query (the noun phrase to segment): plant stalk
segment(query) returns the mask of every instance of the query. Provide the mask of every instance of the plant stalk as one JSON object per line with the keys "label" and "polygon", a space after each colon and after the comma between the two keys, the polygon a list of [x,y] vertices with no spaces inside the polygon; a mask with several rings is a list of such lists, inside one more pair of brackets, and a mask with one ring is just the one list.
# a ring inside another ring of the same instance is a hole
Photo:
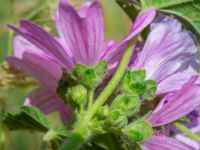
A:
{"label": "plant stalk", "polygon": [[184,125],[178,122],[176,122],[172,124],[181,131],[187,136],[196,141],[199,143],[200,143],[200,136],[199,136],[195,134]]}
{"label": "plant stalk", "polygon": [[93,92],[90,91],[89,105],[88,110],[84,116],[79,120],[75,127],[73,132],[67,141],[62,145],[61,150],[77,150],[90,138],[91,134],[91,129],[89,126],[91,122],[91,120],[101,106],[105,103],[107,99],[112,93],[115,89],[119,83],[125,72],[132,55],[134,49],[134,45],[129,46],[134,42],[132,40],[129,44],[128,48],[123,56],[119,66],[115,74],[108,84],[99,96],[94,103],[90,105],[91,101],[93,101]]}

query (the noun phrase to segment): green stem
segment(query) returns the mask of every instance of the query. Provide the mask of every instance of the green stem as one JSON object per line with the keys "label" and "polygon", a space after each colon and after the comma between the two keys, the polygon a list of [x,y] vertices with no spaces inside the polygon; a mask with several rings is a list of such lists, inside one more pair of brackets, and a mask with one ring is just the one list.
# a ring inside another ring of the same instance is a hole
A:
{"label": "green stem", "polygon": [[[61,150],[77,150],[90,138],[91,134],[91,128],[87,126],[90,122],[90,121],[97,111],[98,111],[99,107],[103,105],[107,99],[112,93],[115,89],[119,83],[124,74],[128,64],[132,56],[133,51],[134,49],[134,45],[130,46],[130,44],[128,48],[125,52],[118,68],[115,74],[108,84],[90,108],[88,110],[84,116],[84,117],[79,120],[78,121],[74,130],[72,134],[66,142],[62,145]],[[91,92],[89,97],[93,97],[93,95],[91,91],[89,92]],[[133,42],[131,40],[131,42],[129,44]]]}
{"label": "green stem", "polygon": [[145,7],[146,3],[145,0],[140,0],[142,7]]}
{"label": "green stem", "polygon": [[192,139],[200,143],[200,136],[197,135],[192,132],[190,131],[192,130],[190,130],[185,126],[182,124],[178,122],[176,122],[172,124],[186,135]]}
{"label": "green stem", "polygon": [[43,140],[41,145],[40,150],[47,150],[48,145],[48,141]]}
{"label": "green stem", "polygon": [[87,119],[86,119],[87,121],[91,119],[95,114],[99,108],[99,107],[103,105],[109,96],[110,96],[117,86],[124,74],[128,64],[131,58],[134,48],[134,46],[129,46],[125,53],[117,70],[115,74],[108,84],[96,100],[92,107],[88,112],[88,114],[86,114]]}
{"label": "green stem", "polygon": [[25,18],[30,20],[34,18],[37,14],[46,8],[47,4],[48,4],[51,2],[47,0],[44,2],[42,3],[44,4],[40,4],[40,1],[39,3],[40,5],[36,7],[38,8],[36,8],[32,11],[30,11],[32,12],[25,17]]}
{"label": "green stem", "polygon": [[94,95],[94,91],[93,90],[89,90],[88,95],[88,111],[91,107],[93,102]]}
{"label": "green stem", "polygon": [[5,132],[3,128],[4,127],[1,127],[0,136],[0,149],[3,150],[5,149]]}
{"label": "green stem", "polygon": [[78,124],[77,129],[76,127],[74,131],[71,135],[66,142],[62,145],[61,150],[77,150],[88,140],[91,135],[91,131],[90,133],[89,129],[85,128],[82,126],[83,124],[79,125]]}
{"label": "green stem", "polygon": [[7,51],[7,56],[12,55],[12,41],[14,33],[12,30],[9,30],[8,33],[8,38]]}

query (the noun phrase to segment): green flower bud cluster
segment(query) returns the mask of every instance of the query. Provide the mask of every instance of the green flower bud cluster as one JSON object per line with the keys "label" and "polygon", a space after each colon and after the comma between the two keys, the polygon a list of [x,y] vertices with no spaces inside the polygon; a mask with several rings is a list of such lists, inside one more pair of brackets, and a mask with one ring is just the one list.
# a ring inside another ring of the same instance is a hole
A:
{"label": "green flower bud cluster", "polygon": [[133,71],[129,70],[125,75],[122,82],[121,89],[121,94],[117,95],[116,97],[111,104],[107,118],[105,122],[106,126],[107,129],[112,131],[112,129],[121,131],[127,138],[137,143],[138,142],[143,142],[149,139],[153,134],[153,130],[150,123],[142,119],[137,120],[130,123],[129,124],[128,118],[132,117],[138,114],[139,113],[143,98],[145,100],[150,100],[154,99],[156,90],[157,88],[156,82],[153,80],[145,80],[146,74],[145,70]]}
{"label": "green flower bud cluster", "polygon": [[128,93],[136,96],[140,96],[142,99],[147,100],[153,100],[155,97],[155,93],[157,89],[157,86],[156,81],[152,80],[145,80],[146,75],[146,71],[145,70],[131,71],[129,70],[124,77],[122,83],[122,85],[121,89],[123,93]]}
{"label": "green flower bud cluster", "polygon": [[90,89],[94,89],[100,85],[100,84],[103,80],[107,72],[108,65],[106,61],[102,61],[95,66],[96,67],[90,68],[89,68],[81,64],[77,64],[74,69],[73,72],[73,74],[79,83],[83,85],[87,88]]}
{"label": "green flower bud cluster", "polygon": [[[148,138],[152,136],[153,132],[151,124],[142,119],[129,123],[130,118],[138,114],[142,103],[141,98],[146,100],[150,100],[154,98],[156,89],[156,82],[153,80],[145,80],[146,74],[144,70],[136,71],[128,71],[125,75],[122,81],[120,94],[116,96],[110,105],[105,105],[100,107],[95,116],[88,124],[88,128],[90,128],[94,133],[98,133],[102,134],[108,132],[119,131],[124,134],[124,136],[133,141],[134,143],[146,141]],[[63,77],[59,85],[58,90],[64,98],[65,102],[73,108],[77,113],[77,118],[83,118],[87,108],[91,108],[91,101],[94,95],[90,95],[90,92],[95,90],[99,86],[103,80],[106,74],[107,70],[107,64],[104,60],[94,67],[89,68],[81,64],[77,64],[72,73],[73,74],[68,74]]]}
{"label": "green flower bud cluster", "polygon": [[66,97],[67,101],[73,109],[74,108],[83,108],[87,101],[87,90],[84,86],[80,85],[76,85],[78,86],[74,86],[69,88],[68,89],[66,93]]}
{"label": "green flower bud cluster", "polygon": [[124,112],[125,116],[128,117],[132,116],[139,112],[140,107],[141,103],[137,96],[132,95],[128,94],[120,94],[122,95],[118,95],[113,102],[111,106],[111,108],[112,110],[117,109],[119,109]]}
{"label": "green flower bud cluster", "polygon": [[108,116],[106,124],[111,125],[110,127],[112,128],[119,129],[123,128],[127,125],[128,121],[128,120],[124,112],[120,109],[115,109],[111,110]]}
{"label": "green flower bud cluster", "polygon": [[127,135],[128,138],[136,142],[142,142],[146,141],[153,135],[153,131],[152,127],[150,123],[142,119],[140,119],[132,123],[127,126],[122,130],[125,135]]}
{"label": "green flower bud cluster", "polygon": [[81,64],[77,64],[73,70],[71,74],[64,72],[62,77],[57,88],[57,92],[60,97],[69,105],[75,110],[76,109],[83,109],[86,104],[89,103],[88,100],[88,91],[91,90],[93,91],[100,85],[104,78],[106,74],[108,66],[106,61],[103,61],[99,63],[94,67],[88,67]]}

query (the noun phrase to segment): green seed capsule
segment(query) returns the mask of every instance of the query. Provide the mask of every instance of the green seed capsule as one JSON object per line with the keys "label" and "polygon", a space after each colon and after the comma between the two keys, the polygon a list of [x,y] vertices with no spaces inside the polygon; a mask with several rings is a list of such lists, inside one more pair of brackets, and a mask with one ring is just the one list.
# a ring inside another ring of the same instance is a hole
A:
{"label": "green seed capsule", "polygon": [[111,109],[120,109],[124,112],[127,117],[129,117],[139,112],[141,103],[139,99],[138,98],[138,97],[131,95],[126,94],[122,94],[118,96],[117,96],[113,102],[111,106]]}
{"label": "green seed capsule", "polygon": [[146,141],[153,135],[153,131],[152,127],[150,123],[142,119],[138,120],[130,124],[123,130],[124,134],[128,136],[128,138],[129,138],[137,142],[142,142]]}
{"label": "green seed capsule", "polygon": [[81,85],[77,85],[77,86],[72,87],[67,90],[66,96],[69,102],[72,106],[72,107],[76,107],[78,106],[80,107],[85,105],[87,98],[87,91],[85,87]]}

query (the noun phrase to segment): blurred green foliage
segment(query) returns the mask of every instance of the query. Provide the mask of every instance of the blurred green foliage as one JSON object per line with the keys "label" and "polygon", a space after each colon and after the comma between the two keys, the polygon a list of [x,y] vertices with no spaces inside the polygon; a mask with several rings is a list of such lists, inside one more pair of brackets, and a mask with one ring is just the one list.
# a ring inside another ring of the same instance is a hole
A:
{"label": "blurred green foliage", "polygon": [[[12,41],[14,34],[11,30],[7,28],[6,24],[12,24],[17,26],[20,19],[28,19],[33,21],[40,25],[53,34],[56,34],[55,28],[53,20],[54,12],[58,4],[59,0],[0,0],[0,64],[4,61],[5,57],[12,54]],[[117,40],[117,41],[121,39],[128,33],[131,26],[131,21],[119,6],[115,2],[115,0],[100,0],[103,6],[105,18],[106,32],[106,40],[111,39]],[[24,131],[16,131],[12,132],[5,132],[6,136],[5,150],[38,150],[41,143],[42,134],[36,133],[31,133]],[[5,100],[5,112],[17,110],[31,90],[33,90],[36,86],[32,86],[28,88],[20,88],[12,87],[0,88],[0,108],[2,112]],[[58,113],[54,113],[47,116],[56,130],[62,127],[62,125]],[[71,0],[76,6],[80,5],[84,0]],[[1,134],[1,127],[0,132]]]}

